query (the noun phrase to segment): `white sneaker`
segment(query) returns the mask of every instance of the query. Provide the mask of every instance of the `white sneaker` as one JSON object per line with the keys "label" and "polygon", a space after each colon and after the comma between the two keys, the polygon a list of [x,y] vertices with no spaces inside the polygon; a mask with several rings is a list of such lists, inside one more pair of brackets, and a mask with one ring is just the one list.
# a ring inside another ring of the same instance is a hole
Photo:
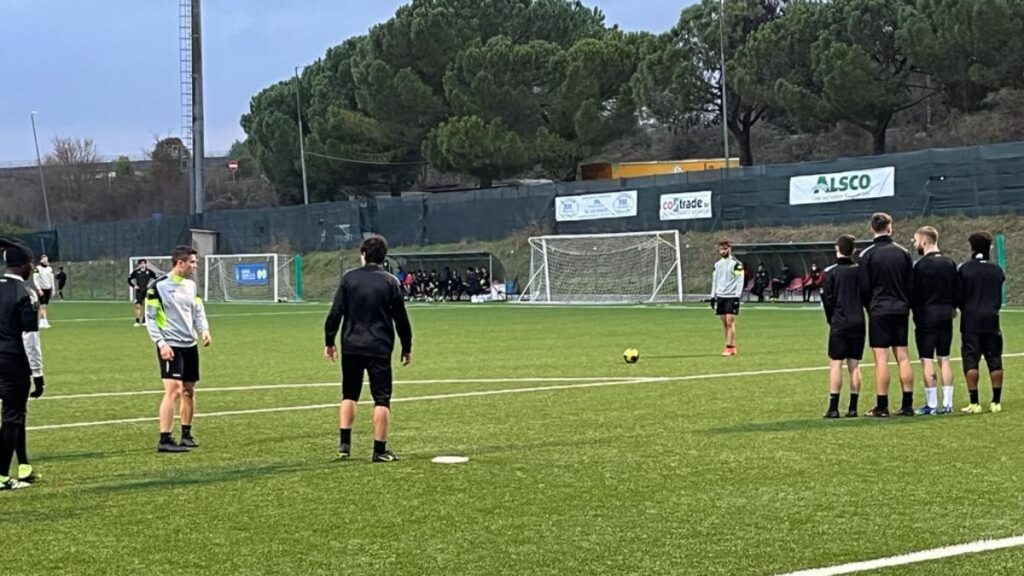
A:
{"label": "white sneaker", "polygon": [[51,326],[47,320],[41,320],[39,324],[39,328],[49,329]]}

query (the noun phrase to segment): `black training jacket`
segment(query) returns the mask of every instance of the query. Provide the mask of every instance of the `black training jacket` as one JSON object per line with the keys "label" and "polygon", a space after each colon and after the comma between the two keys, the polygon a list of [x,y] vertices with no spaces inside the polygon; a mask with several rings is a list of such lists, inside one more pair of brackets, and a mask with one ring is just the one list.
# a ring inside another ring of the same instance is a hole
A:
{"label": "black training jacket", "polygon": [[891,236],[880,236],[874,240],[873,244],[861,252],[859,265],[864,304],[870,316],[879,316],[894,315],[905,316],[910,314],[910,301],[913,288],[913,261],[907,250],[892,240]]}
{"label": "black training jacket", "polygon": [[398,280],[379,266],[369,265],[346,272],[337,290],[331,310],[325,322],[325,344],[332,347],[341,328],[341,353],[378,358],[390,358],[394,349],[396,329],[401,343],[401,353],[410,353],[412,345],[412,331]]}
{"label": "black training jacket", "polygon": [[821,298],[827,320],[833,331],[862,330],[865,324],[859,266],[850,258],[839,258],[836,264],[826,268],[824,283],[821,294]]}

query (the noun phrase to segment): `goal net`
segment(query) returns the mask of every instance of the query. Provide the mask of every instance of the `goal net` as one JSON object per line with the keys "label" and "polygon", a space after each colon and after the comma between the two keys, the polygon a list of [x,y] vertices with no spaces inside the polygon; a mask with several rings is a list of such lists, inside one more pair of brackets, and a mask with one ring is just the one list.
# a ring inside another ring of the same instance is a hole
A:
{"label": "goal net", "polygon": [[211,301],[240,302],[285,302],[295,300],[295,293],[291,282],[295,257],[275,254],[243,254],[241,255],[207,255],[204,259],[204,300]]}
{"label": "goal net", "polygon": [[678,231],[636,233],[548,236],[530,238],[531,254],[530,279],[519,300],[540,303],[613,303],[682,302],[682,272]]}
{"label": "goal net", "polygon": [[[148,268],[158,277],[167,273],[173,268],[172,259],[168,256],[137,256],[135,257],[130,257],[128,263],[128,271],[125,278],[127,283],[127,278],[139,265],[141,261],[145,260]],[[129,301],[134,301],[134,291],[129,285],[127,288]]]}

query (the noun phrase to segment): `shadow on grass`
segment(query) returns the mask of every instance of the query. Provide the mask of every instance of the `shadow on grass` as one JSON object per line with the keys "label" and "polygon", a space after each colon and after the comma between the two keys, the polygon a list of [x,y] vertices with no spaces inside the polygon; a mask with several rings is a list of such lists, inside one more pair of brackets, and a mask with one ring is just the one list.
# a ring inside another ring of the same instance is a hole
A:
{"label": "shadow on grass", "polygon": [[90,491],[112,493],[191,486],[211,485],[221,483],[251,480],[257,478],[288,474],[312,469],[312,467],[293,464],[277,464],[245,468],[231,468],[190,473],[178,475],[138,479],[126,482],[106,484],[94,487]]}
{"label": "shadow on grass", "polygon": [[887,419],[871,418],[861,416],[857,418],[844,418],[836,420],[831,420],[822,418],[785,420],[769,422],[753,422],[707,429],[705,432],[709,434],[738,434],[774,432],[799,432],[835,428],[842,428],[872,426],[902,426],[918,424],[925,425],[933,419],[928,417],[891,417]]}
{"label": "shadow on grass", "polygon": [[101,459],[130,453],[130,451],[82,451],[78,452],[54,453],[41,452],[35,453],[30,453],[34,461],[43,463],[60,462],[72,462],[84,460],[90,460]]}

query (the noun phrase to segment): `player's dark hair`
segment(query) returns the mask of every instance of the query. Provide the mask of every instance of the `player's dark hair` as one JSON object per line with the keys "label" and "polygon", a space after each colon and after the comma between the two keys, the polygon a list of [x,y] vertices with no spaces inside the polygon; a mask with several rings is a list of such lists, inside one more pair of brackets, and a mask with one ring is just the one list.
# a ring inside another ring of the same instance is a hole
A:
{"label": "player's dark hair", "polygon": [[888,227],[892,224],[893,221],[891,216],[885,213],[879,213],[872,214],[871,221],[871,228],[876,233],[884,233]]}
{"label": "player's dark hair", "polygon": [[184,245],[179,245],[171,253],[172,264],[175,265],[179,262],[188,260],[190,256],[198,254],[197,250],[192,247]]}
{"label": "player's dark hair", "polygon": [[855,251],[856,240],[854,236],[848,234],[840,236],[837,240],[836,245],[840,254],[845,257],[851,257]]}
{"label": "player's dark hair", "polygon": [[984,255],[987,260],[989,257],[993,240],[992,234],[983,231],[979,231],[971,234],[969,238],[969,242],[973,254],[979,254]]}
{"label": "player's dark hair", "polygon": [[388,250],[387,242],[383,236],[377,235],[371,235],[363,240],[360,247],[360,253],[364,255],[368,264],[384,264]]}
{"label": "player's dark hair", "polygon": [[138,262],[138,264],[144,264],[142,263],[148,264],[148,261],[145,259],[140,259]]}

